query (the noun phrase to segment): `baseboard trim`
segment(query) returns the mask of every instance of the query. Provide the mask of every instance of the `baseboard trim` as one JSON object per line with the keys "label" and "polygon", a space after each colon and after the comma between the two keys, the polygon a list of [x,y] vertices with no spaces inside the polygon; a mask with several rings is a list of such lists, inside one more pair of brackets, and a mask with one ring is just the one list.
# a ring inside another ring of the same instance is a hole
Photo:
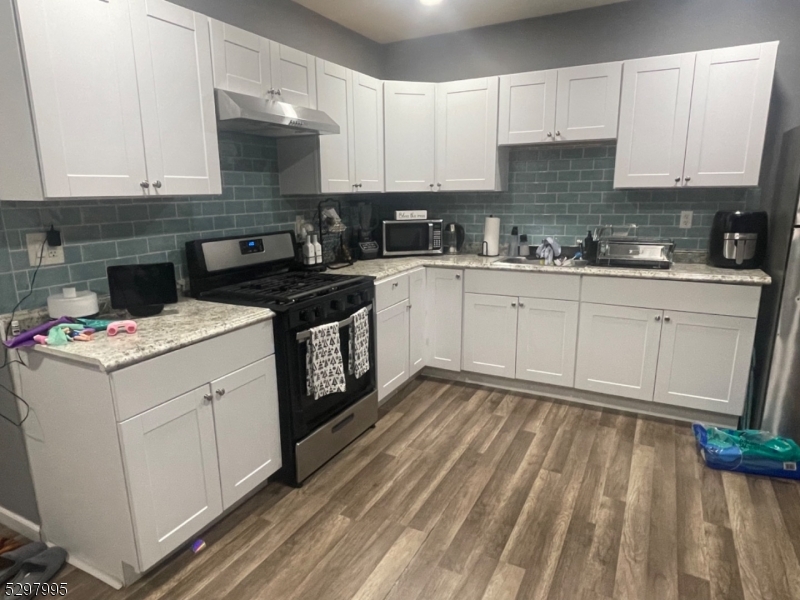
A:
{"label": "baseboard trim", "polygon": [[0,507],[0,524],[1,524],[31,540],[37,541],[40,540],[40,526],[37,524],[1,506]]}
{"label": "baseboard trim", "polygon": [[739,417],[673,406],[609,396],[580,390],[505,378],[462,371],[456,372],[426,366],[422,371],[422,375],[433,378],[479,385],[550,398],[558,400],[608,408],[633,413],[688,422],[700,422],[710,425],[738,428]]}

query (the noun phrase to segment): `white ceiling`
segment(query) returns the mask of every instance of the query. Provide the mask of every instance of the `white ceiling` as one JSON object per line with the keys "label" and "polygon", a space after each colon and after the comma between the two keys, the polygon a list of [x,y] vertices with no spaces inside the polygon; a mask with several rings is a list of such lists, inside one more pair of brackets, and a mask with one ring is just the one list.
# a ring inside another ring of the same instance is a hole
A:
{"label": "white ceiling", "polygon": [[437,6],[424,6],[417,0],[294,0],[295,2],[379,43],[386,43],[469,29],[494,24],[616,3],[627,0],[444,0]]}

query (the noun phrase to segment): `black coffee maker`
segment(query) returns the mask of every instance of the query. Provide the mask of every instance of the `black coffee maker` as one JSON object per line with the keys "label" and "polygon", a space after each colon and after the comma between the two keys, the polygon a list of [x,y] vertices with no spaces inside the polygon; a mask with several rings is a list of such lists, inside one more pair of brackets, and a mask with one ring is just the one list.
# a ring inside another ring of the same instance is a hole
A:
{"label": "black coffee maker", "polygon": [[753,269],[761,267],[765,259],[767,246],[768,224],[767,212],[761,211],[751,212],[741,211],[719,211],[715,214],[710,235],[709,261],[713,266],[738,269]]}

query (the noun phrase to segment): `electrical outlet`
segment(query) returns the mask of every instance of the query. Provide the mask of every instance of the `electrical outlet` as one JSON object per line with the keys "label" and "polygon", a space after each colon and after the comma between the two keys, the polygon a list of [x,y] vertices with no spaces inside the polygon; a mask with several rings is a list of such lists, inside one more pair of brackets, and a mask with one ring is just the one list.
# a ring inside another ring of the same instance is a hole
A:
{"label": "electrical outlet", "polygon": [[681,211],[679,228],[684,229],[689,229],[692,227],[693,215],[693,211]]}
{"label": "electrical outlet", "polygon": [[41,266],[63,264],[65,260],[62,236],[62,246],[52,247],[45,243],[46,233],[29,233],[25,235],[28,252],[30,267],[36,267],[39,263],[41,252]]}

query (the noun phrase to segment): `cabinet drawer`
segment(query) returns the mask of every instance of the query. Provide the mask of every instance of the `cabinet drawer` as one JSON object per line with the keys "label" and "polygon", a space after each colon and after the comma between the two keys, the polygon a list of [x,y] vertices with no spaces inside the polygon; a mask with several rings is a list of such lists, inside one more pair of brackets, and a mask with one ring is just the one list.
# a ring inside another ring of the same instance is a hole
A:
{"label": "cabinet drawer", "polygon": [[169,400],[226,375],[267,356],[274,353],[274,343],[272,321],[266,321],[192,345],[112,373],[111,380],[118,422],[124,421]]}
{"label": "cabinet drawer", "polygon": [[376,284],[375,294],[376,310],[379,312],[391,306],[409,298],[409,277],[407,273],[387,279]]}
{"label": "cabinet drawer", "polygon": [[581,301],[590,303],[703,313],[754,318],[758,315],[761,292],[760,286],[747,286],[696,282],[643,280],[619,278],[591,277],[583,277]]}
{"label": "cabinet drawer", "polygon": [[467,270],[465,282],[465,292],[469,293],[488,294],[534,298],[571,300],[576,301],[580,298],[580,276],[541,273],[482,270]]}

